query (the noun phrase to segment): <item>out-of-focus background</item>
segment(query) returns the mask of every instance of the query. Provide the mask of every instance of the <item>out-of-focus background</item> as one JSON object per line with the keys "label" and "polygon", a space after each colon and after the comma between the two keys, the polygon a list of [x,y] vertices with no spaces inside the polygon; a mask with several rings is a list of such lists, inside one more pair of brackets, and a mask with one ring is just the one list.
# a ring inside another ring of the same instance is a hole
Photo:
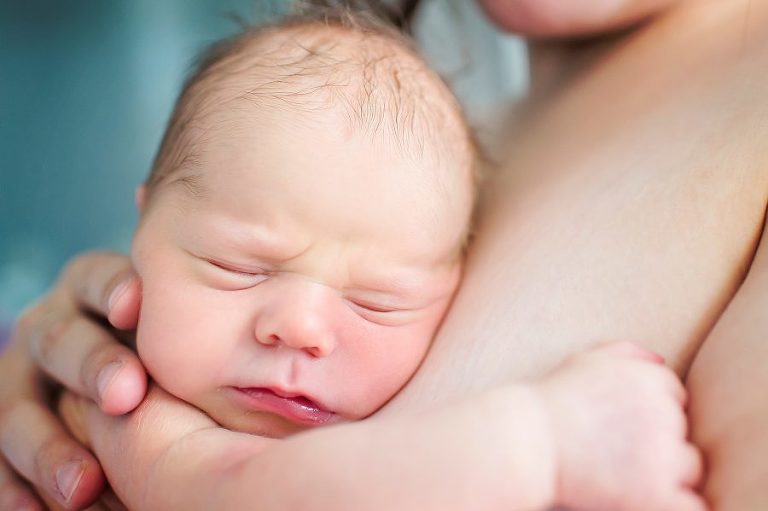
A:
{"label": "out-of-focus background", "polygon": [[[49,287],[64,263],[76,253],[95,248],[127,251],[136,219],[132,193],[148,171],[175,97],[196,54],[210,43],[239,30],[232,15],[256,23],[287,8],[290,0],[0,0],[0,347],[8,338],[15,316]],[[423,0],[415,28],[429,61],[448,79],[463,102],[471,123],[483,134],[493,130],[495,115],[524,94],[527,87],[527,60],[524,42],[493,30],[471,0]]]}

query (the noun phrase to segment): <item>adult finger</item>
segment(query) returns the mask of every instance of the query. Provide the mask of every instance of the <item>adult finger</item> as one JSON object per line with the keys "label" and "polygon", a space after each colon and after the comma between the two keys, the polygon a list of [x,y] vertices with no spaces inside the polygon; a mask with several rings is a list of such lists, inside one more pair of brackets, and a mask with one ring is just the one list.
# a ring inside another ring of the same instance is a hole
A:
{"label": "adult finger", "polygon": [[128,511],[127,507],[120,500],[111,490],[106,490],[102,495],[100,501],[101,505],[106,509],[110,511]]}
{"label": "adult finger", "polygon": [[91,252],[79,256],[69,262],[62,274],[60,286],[65,292],[69,292],[72,298],[81,306],[109,318],[114,326],[121,329],[134,329],[138,318],[140,294],[140,285],[129,258],[122,254],[107,252]]}
{"label": "adult finger", "polygon": [[0,511],[42,511],[44,508],[39,500],[34,495],[27,485],[16,477],[8,465],[0,458]]}
{"label": "adult finger", "polygon": [[114,415],[123,414],[135,408],[142,400],[146,391],[146,374],[136,354],[120,343],[103,327],[78,311],[63,308],[50,311],[47,318],[38,322],[26,331],[29,353],[32,359],[47,373],[73,391],[96,401],[105,413]]}
{"label": "adult finger", "polygon": [[66,509],[80,509],[93,503],[100,493],[104,485],[104,477],[96,458],[66,434],[59,423],[48,410],[30,401],[18,401],[4,409],[0,421],[0,450],[3,456],[18,473],[55,501]]}

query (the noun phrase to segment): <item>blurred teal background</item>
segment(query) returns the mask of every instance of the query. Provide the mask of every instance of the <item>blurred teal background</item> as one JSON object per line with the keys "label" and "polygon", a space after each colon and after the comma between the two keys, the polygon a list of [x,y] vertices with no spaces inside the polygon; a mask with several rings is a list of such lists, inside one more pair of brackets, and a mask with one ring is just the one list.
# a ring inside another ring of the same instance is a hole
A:
{"label": "blurred teal background", "polygon": [[[146,176],[175,98],[195,55],[209,43],[239,30],[233,15],[255,23],[286,9],[290,0],[0,0],[0,346],[17,314],[50,286],[64,263],[76,253],[95,248],[127,251],[136,218],[133,202],[134,189]],[[415,26],[418,41],[431,65],[450,80],[481,140],[494,133],[494,117],[503,118],[504,106],[524,96],[527,89],[527,51],[521,39],[494,31],[472,0],[423,0]]]}
{"label": "blurred teal background", "polygon": [[129,1],[67,0],[0,0],[0,340],[15,315],[49,286],[66,260],[76,253],[91,248],[127,250],[135,220],[133,191],[146,175],[177,92],[195,54],[207,44],[238,29],[230,14],[254,21],[273,12],[280,1],[257,0],[133,0]]}

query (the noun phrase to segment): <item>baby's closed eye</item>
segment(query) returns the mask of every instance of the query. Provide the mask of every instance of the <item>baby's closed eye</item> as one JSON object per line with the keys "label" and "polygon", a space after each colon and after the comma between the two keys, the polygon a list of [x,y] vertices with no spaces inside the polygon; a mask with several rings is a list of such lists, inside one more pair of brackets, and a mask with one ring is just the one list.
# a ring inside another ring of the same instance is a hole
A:
{"label": "baby's closed eye", "polygon": [[268,270],[257,267],[248,267],[248,268],[217,260],[209,259],[204,260],[212,270],[216,272],[216,277],[226,280],[226,284],[231,284],[236,289],[245,289],[256,285],[269,278],[270,274]]}

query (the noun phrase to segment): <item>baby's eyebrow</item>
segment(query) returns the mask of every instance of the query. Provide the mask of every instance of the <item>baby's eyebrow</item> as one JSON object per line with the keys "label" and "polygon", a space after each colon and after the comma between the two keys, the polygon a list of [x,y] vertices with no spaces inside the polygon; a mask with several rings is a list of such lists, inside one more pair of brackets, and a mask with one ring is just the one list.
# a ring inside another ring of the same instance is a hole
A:
{"label": "baby's eyebrow", "polygon": [[[238,254],[255,257],[268,263],[281,263],[297,257],[307,250],[308,246],[299,240],[290,239],[272,229],[262,225],[246,223],[223,215],[206,215],[205,218],[198,219],[196,224],[198,228],[207,227],[204,245],[209,246],[213,245],[219,249],[226,250]],[[197,233],[193,237],[198,237]]]}
{"label": "baby's eyebrow", "polygon": [[202,176],[201,174],[192,174],[184,173],[169,181],[168,186],[174,186],[179,185],[183,187],[183,188],[191,198],[198,199],[206,198],[208,190],[203,183]]}

